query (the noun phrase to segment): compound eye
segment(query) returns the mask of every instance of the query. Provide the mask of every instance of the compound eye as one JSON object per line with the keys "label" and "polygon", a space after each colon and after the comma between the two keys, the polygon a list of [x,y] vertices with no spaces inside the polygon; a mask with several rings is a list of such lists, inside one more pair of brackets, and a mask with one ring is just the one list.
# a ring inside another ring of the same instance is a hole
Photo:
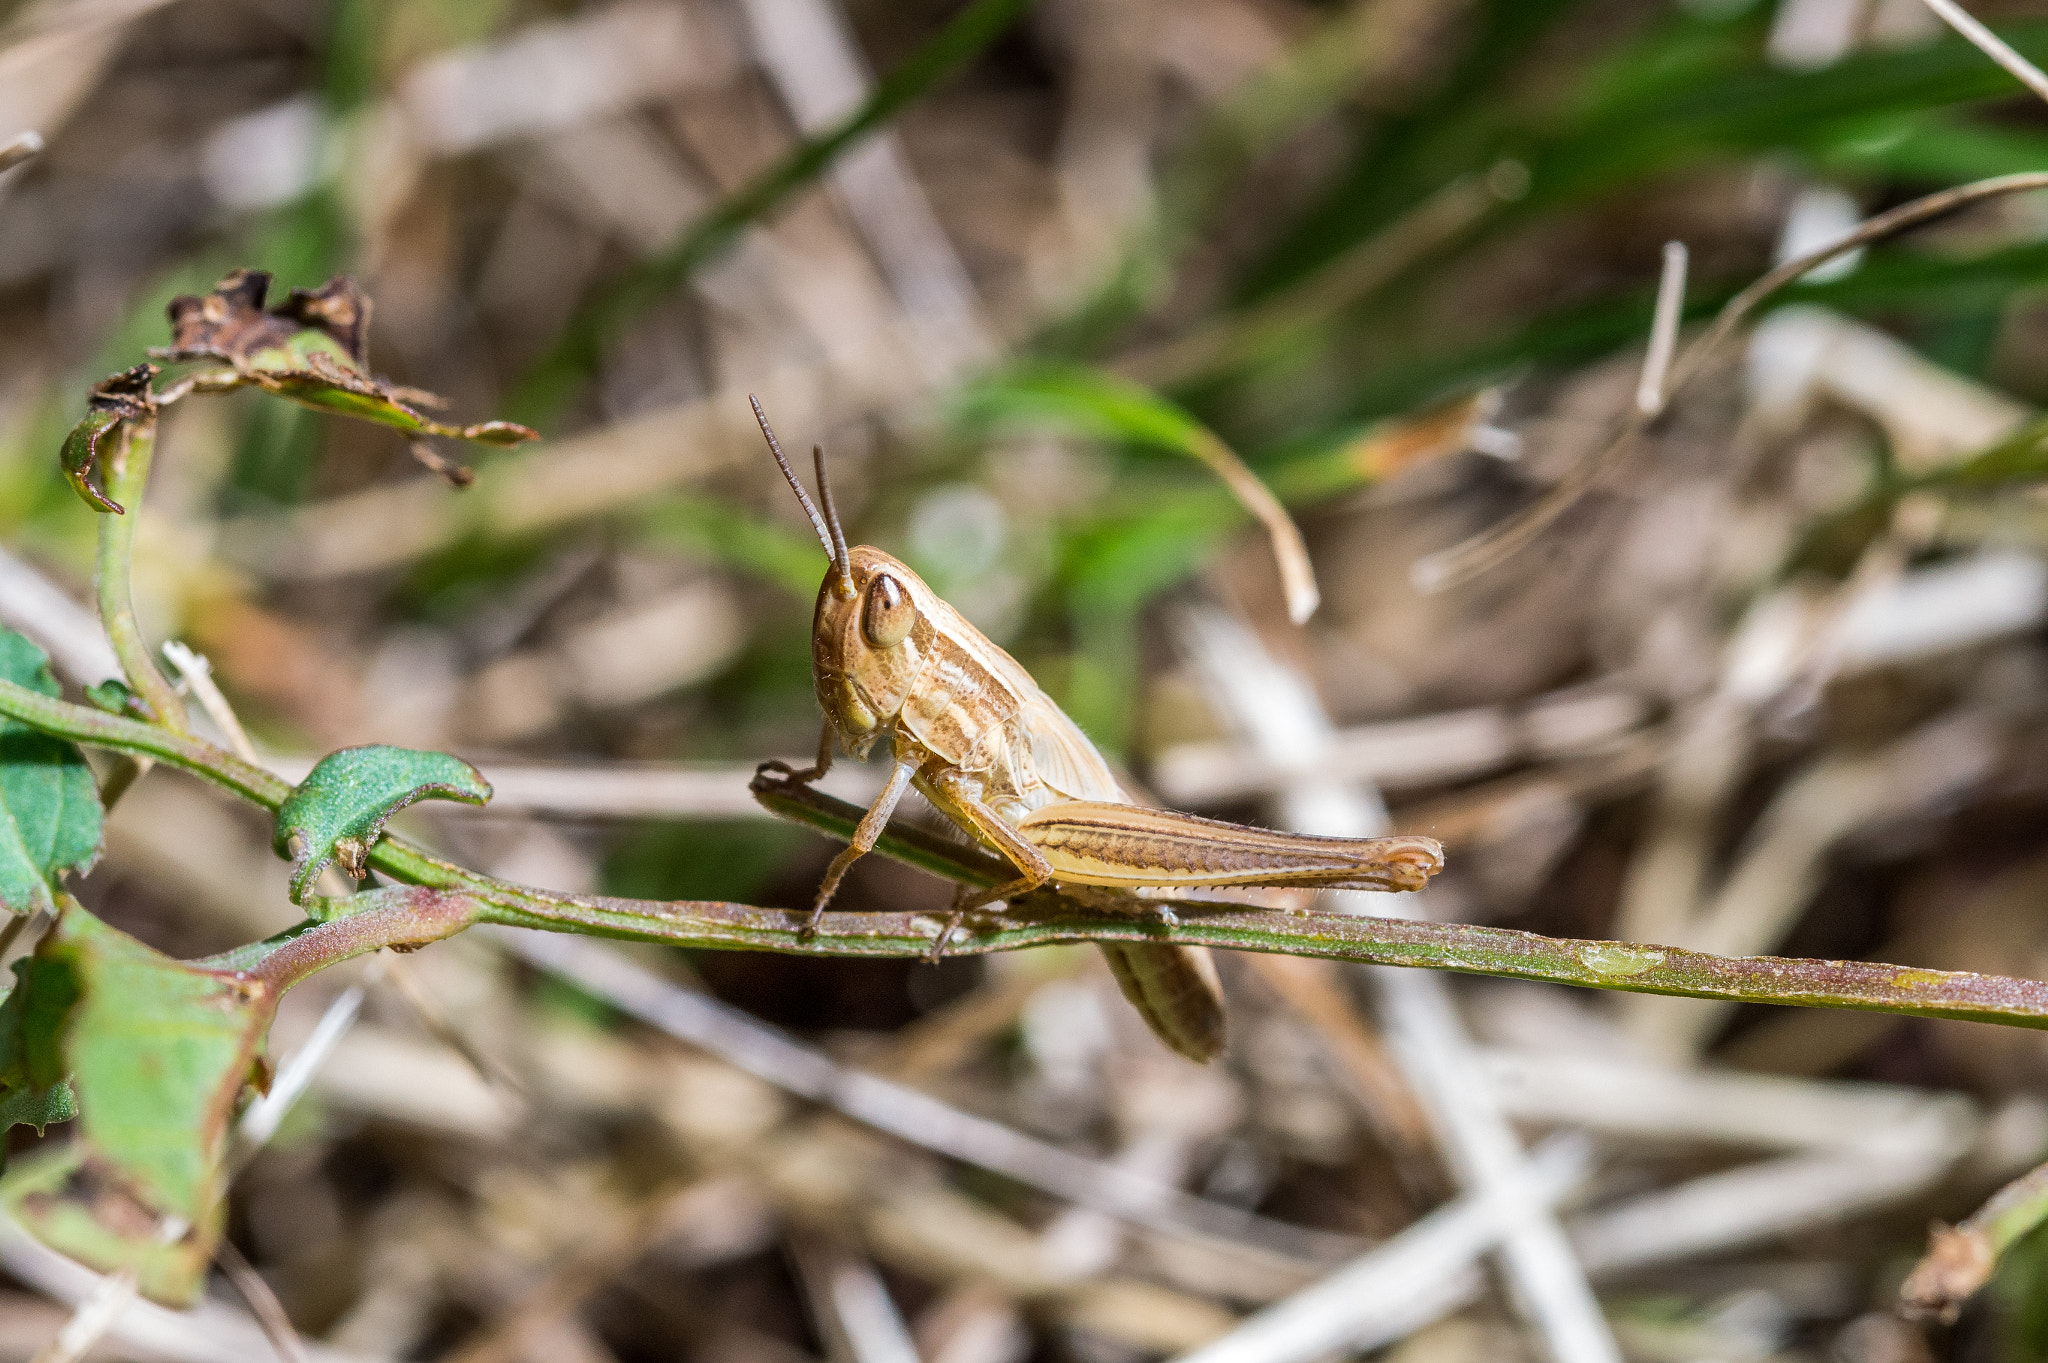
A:
{"label": "compound eye", "polygon": [[876,649],[891,649],[909,634],[916,620],[917,613],[908,593],[898,581],[885,573],[876,577],[868,588],[862,616],[862,632],[867,642]]}

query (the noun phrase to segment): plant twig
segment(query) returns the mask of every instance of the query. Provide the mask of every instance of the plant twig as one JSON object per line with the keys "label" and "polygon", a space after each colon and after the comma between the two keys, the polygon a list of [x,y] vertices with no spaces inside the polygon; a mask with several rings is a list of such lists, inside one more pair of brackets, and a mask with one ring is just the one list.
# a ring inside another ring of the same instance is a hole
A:
{"label": "plant twig", "polygon": [[155,446],[155,424],[152,418],[124,422],[115,454],[104,472],[107,498],[125,508],[125,512],[100,515],[96,572],[98,605],[105,631],[129,683],[164,725],[181,733],[190,727],[183,702],[154,662],[135,617],[130,578],[136,526]]}
{"label": "plant twig", "polygon": [[[1943,1017],[2048,1029],[2048,983],[2012,977],[1906,968],[1881,963],[1764,957],[1726,958],[1669,947],[1546,937],[1510,929],[1307,913],[1293,914],[1218,901],[1165,901],[1107,895],[1095,905],[1043,891],[955,932],[949,953],[980,954],[1067,942],[1164,942],[1444,969],[1625,991]],[[719,901],[653,901],[557,894],[506,884],[441,859],[400,838],[387,836],[370,852],[369,866],[394,879],[475,900],[478,921],[721,949],[750,949],[825,956],[923,957],[941,923],[917,913],[831,914],[816,935],[805,935],[806,913]],[[201,739],[58,700],[0,681],[0,713],[74,741],[160,758],[273,811],[290,791],[284,781]],[[964,884],[991,885],[1009,876],[990,856],[913,831],[891,830],[876,849]],[[828,796],[770,781],[756,795],[774,812],[835,836],[849,838],[863,810]],[[369,948],[366,929],[353,929],[324,940],[355,955]]]}
{"label": "plant twig", "polygon": [[2042,1165],[2001,1188],[1979,1210],[1954,1227],[1935,1226],[1928,1250],[1900,1288],[1901,1303],[1912,1314],[1954,1321],[1963,1303],[1988,1281],[2001,1255],[2022,1237],[2048,1219],[2048,1165]]}

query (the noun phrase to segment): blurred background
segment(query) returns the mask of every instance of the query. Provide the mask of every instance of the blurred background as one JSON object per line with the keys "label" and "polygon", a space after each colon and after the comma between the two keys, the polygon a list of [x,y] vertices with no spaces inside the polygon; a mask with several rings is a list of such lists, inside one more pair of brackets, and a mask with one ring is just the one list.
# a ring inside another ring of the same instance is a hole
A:
{"label": "blurred background", "polygon": [[[0,137],[37,129],[48,150],[0,183],[0,616],[49,644],[74,683],[95,661],[64,601],[89,595],[94,520],[59,479],[55,454],[91,383],[168,341],[164,304],[247,265],[293,288],[352,273],[373,297],[372,367],[448,399],[452,421],[528,420],[540,444],[439,452],[476,466],[466,491],[422,469],[398,434],[247,395],[182,403],[167,419],[136,566],[146,632],[194,648],[279,769],[355,742],[449,749],[478,763],[499,789],[489,812],[411,813],[417,834],[502,877],[563,889],[805,906],[833,845],[757,812],[745,791],[754,763],[813,750],[808,621],[824,558],[751,427],[756,392],[791,450],[824,444],[850,536],[900,555],[1032,673],[1140,784],[1174,806],[1253,823],[1430,832],[1451,851],[1420,912],[1546,933],[2048,975],[2048,458],[2032,420],[2048,393],[2048,198],[1993,200],[1813,273],[1716,358],[1626,461],[1530,548],[1449,591],[1418,592],[1413,566],[1527,505],[1601,447],[1636,396],[1667,241],[1688,248],[1687,318],[1703,318],[1759,273],[1916,194],[2048,164],[2048,110],[1914,0],[914,0],[43,0],[0,7]],[[272,1048],[288,1054],[352,980],[368,1000],[288,1122],[236,1183],[231,1234],[318,1357],[576,1362],[981,1363],[1327,1359],[2014,1360],[2048,1357],[2048,1243],[2022,1245],[1954,1325],[1905,1323],[1892,1306],[1927,1233],[2048,1153],[2048,1051],[2037,1034],[1865,1014],[1743,1008],[1249,957],[1222,961],[1233,1041],[1206,1069],[1153,1042],[1088,951],[913,965],[617,948],[698,1009],[647,1027],[593,974],[472,934],[387,967],[329,971],[289,1001]],[[261,818],[162,771],[124,798],[83,898],[116,924],[179,956],[221,950],[295,921]],[[1300,518],[1325,604],[1292,626],[1266,539],[1165,424],[1220,436]],[[198,1318],[125,1317],[95,1357],[274,1358],[229,1289]],[[0,1357],[36,1357],[84,1289],[18,1239],[2,1241]],[[944,909],[950,885],[870,857],[839,906]],[[1412,1234],[1423,1216],[1493,1200],[1522,1212],[1450,1240]],[[2048,59],[2048,9],[1982,9],[2021,52]],[[893,117],[831,157],[797,154],[880,97]],[[1314,1329],[1231,1332],[1280,1303]],[[1134,1211],[1119,1177],[1190,1195]],[[878,782],[850,763],[826,787],[857,800]],[[1378,1244],[1380,1279],[1329,1277]]]}

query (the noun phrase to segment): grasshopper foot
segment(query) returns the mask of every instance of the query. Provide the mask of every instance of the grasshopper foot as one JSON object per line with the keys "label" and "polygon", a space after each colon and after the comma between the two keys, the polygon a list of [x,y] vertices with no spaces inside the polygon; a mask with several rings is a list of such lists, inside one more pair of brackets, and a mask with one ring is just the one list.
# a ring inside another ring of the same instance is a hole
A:
{"label": "grasshopper foot", "polygon": [[757,788],[764,785],[777,785],[806,787],[823,775],[823,770],[815,766],[799,769],[780,759],[769,759],[758,764],[752,783]]}
{"label": "grasshopper foot", "polygon": [[925,959],[928,964],[936,965],[944,958],[946,946],[950,943],[954,932],[960,928],[968,911],[967,907],[956,907],[952,912],[936,937]]}

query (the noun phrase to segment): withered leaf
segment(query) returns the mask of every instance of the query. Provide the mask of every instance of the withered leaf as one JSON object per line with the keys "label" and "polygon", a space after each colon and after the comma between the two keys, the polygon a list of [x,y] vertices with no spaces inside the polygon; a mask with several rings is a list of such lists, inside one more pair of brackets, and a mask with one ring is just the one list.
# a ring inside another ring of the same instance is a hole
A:
{"label": "withered leaf", "polygon": [[317,290],[295,289],[281,305],[263,309],[272,276],[262,271],[238,270],[228,276],[207,296],[182,295],[168,305],[174,343],[151,354],[175,362],[215,360],[228,364],[241,381],[317,409],[374,421],[413,436],[435,436],[509,446],[538,436],[531,428],[502,420],[457,427],[434,420],[418,409],[440,405],[440,399],[384,380],[368,371],[366,348],[371,302],[352,279],[339,275]]}
{"label": "withered leaf", "polygon": [[124,507],[107,497],[94,480],[107,438],[124,422],[152,417],[156,409],[151,384],[159,371],[156,365],[145,363],[102,380],[89,394],[87,415],[74,427],[65,440],[60,458],[63,475],[80,497],[97,510],[124,515]]}
{"label": "withered leaf", "polygon": [[293,318],[262,310],[272,277],[266,272],[242,269],[232,272],[207,296],[181,295],[172,299],[167,310],[172,329],[172,345],[158,353],[160,357],[176,362],[214,358],[242,367],[260,364],[282,351],[303,326]]}

